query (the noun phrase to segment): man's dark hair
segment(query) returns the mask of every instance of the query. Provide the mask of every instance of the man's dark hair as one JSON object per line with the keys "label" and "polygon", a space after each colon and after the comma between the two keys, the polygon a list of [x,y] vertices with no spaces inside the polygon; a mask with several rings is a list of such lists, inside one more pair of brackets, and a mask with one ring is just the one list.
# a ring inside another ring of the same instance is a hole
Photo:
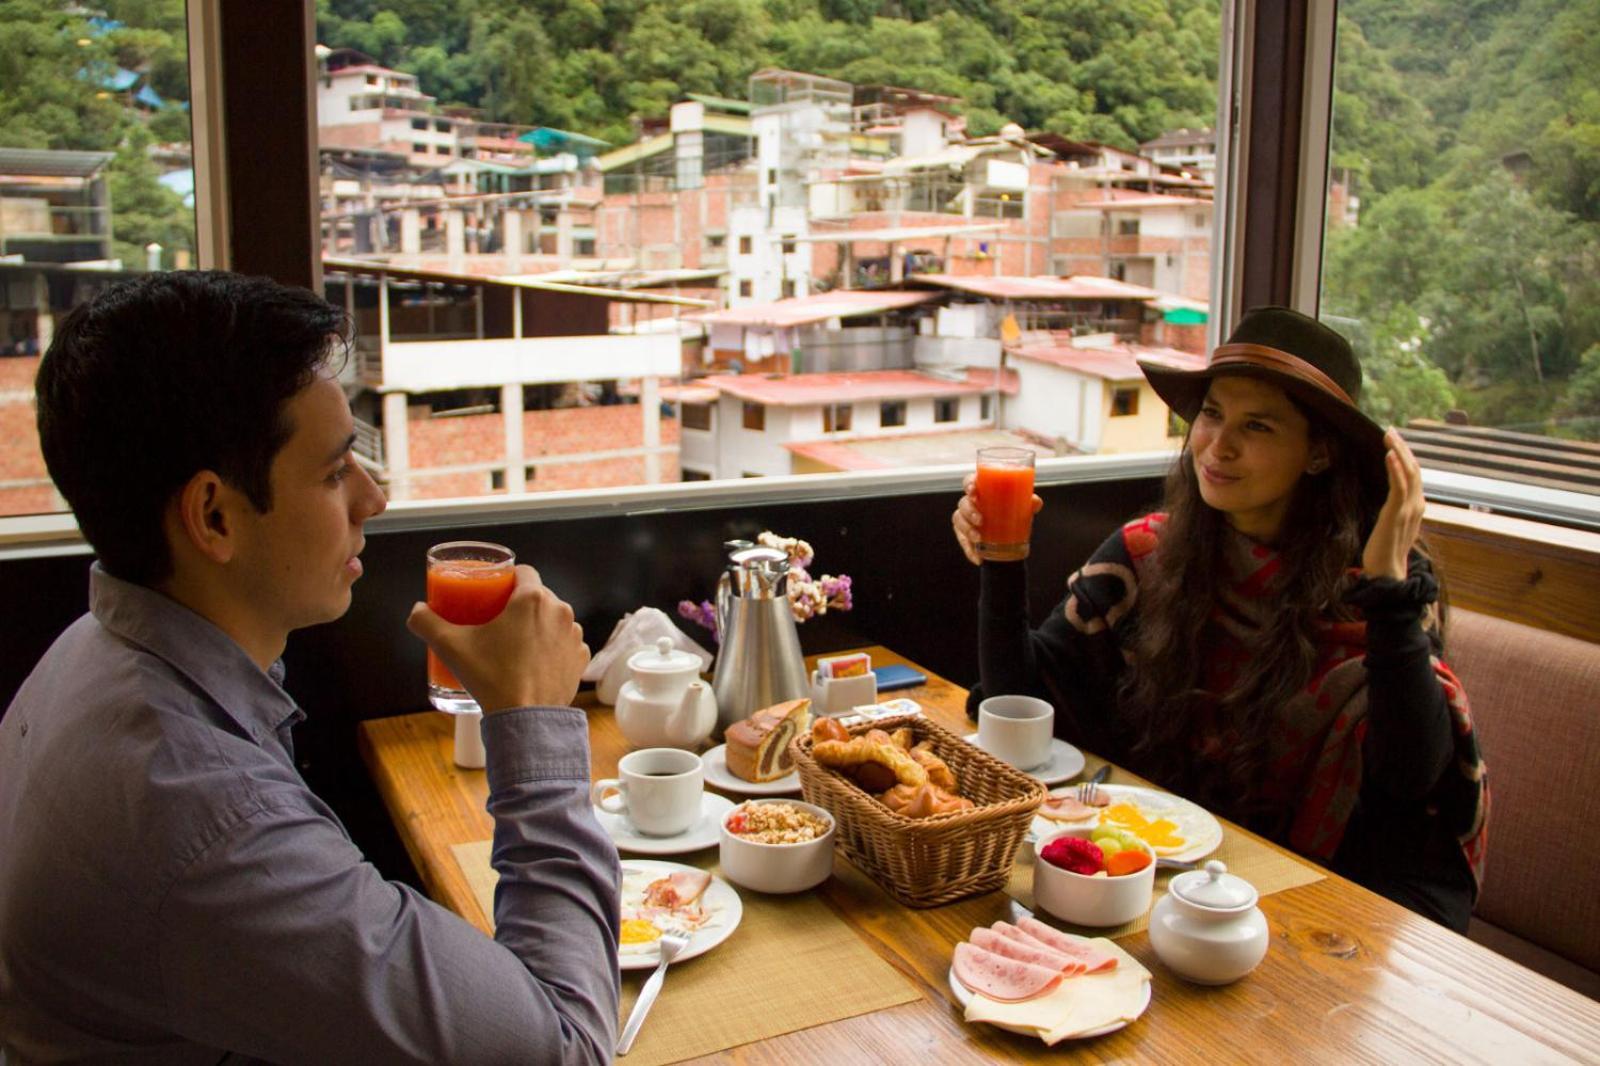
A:
{"label": "man's dark hair", "polygon": [[104,567],[119,578],[149,585],[170,576],[173,562],[162,524],[166,503],[197,471],[211,469],[264,513],[272,508],[270,472],[273,459],[294,431],[283,411],[285,403],[314,379],[335,348],[344,352],[349,338],[346,314],[313,293],[264,278],[209,271],[154,273],[112,285],[65,317],[42,360],[36,382],[38,428],[46,466]]}

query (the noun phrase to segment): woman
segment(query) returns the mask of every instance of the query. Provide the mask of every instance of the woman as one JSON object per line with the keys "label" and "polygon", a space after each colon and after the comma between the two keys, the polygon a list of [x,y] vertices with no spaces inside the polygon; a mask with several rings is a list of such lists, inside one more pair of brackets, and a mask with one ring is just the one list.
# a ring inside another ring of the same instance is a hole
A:
{"label": "woman", "polygon": [[[1250,311],[1203,371],[1140,363],[1157,394],[1192,424],[1182,454],[1168,477],[1163,510],[1124,525],[1067,581],[1067,596],[1039,629],[1028,628],[1025,562],[981,563],[980,680],[970,706],[990,694],[1025,693],[1047,697],[1057,708],[1057,731],[1453,929],[1464,930],[1476,893],[1483,855],[1488,791],[1461,685],[1437,656],[1441,648],[1438,585],[1417,542],[1424,504],[1417,462],[1397,432],[1386,433],[1358,410],[1361,370],[1345,338],[1312,319],[1281,307]],[[975,564],[982,522],[971,479],[952,519],[957,541]]]}

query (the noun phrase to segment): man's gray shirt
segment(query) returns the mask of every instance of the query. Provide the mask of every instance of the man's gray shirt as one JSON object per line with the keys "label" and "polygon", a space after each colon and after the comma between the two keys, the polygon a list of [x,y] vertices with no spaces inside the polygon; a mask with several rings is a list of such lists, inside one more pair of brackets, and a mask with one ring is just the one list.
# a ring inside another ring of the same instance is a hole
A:
{"label": "man's gray shirt", "polygon": [[618,1024],[618,857],[588,803],[589,757],[585,717],[573,708],[526,708],[487,716],[483,724],[497,873],[495,940],[366,863],[331,810],[306,785],[294,767],[290,727],[305,716],[280,686],[281,664],[264,674],[226,634],[203,618],[153,590],[113,578],[96,566],[91,575],[91,610],[60,637],[25,682],[0,724],[0,1044],[14,1061],[215,1062],[229,1054],[283,1063],[526,1063],[609,1060]]}

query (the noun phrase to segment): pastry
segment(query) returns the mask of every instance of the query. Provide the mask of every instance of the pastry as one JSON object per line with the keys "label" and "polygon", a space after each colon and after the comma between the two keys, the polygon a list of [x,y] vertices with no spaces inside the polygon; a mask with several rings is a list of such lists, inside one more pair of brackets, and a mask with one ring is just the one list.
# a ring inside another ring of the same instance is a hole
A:
{"label": "pastry", "polygon": [[851,738],[849,732],[834,718],[823,716],[816,719],[811,730],[813,741],[819,742],[826,740],[847,741]]}
{"label": "pastry", "polygon": [[923,785],[927,780],[927,773],[909,754],[892,743],[875,742],[866,735],[852,738],[848,741],[826,740],[814,743],[813,754],[820,765],[843,772],[857,782],[867,792],[880,792],[896,784]]}
{"label": "pastry", "polygon": [[934,752],[931,740],[921,742],[910,749],[909,754],[926,772],[930,783],[951,792],[956,792],[958,788],[957,778],[946,762]]}
{"label": "pastry", "polygon": [[795,768],[788,749],[789,743],[795,736],[802,734],[809,724],[810,699],[797,699],[759,710],[750,717],[731,725],[726,732],[725,758],[727,769],[735,776],[750,782],[764,782],[776,780],[790,774]]}
{"label": "pastry", "polygon": [[923,818],[970,809],[974,806],[970,800],[952,793],[930,782],[920,786],[897,785],[883,793],[879,800],[889,809],[908,818]]}

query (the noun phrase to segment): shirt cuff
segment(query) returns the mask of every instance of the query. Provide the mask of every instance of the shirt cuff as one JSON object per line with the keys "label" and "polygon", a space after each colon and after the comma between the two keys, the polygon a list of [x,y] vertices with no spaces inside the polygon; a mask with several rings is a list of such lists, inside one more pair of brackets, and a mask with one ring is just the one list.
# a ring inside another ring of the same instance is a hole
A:
{"label": "shirt cuff", "polygon": [[534,780],[588,781],[590,776],[588,722],[585,713],[575,707],[523,707],[484,715],[481,728],[486,754],[486,771],[490,792]]}

